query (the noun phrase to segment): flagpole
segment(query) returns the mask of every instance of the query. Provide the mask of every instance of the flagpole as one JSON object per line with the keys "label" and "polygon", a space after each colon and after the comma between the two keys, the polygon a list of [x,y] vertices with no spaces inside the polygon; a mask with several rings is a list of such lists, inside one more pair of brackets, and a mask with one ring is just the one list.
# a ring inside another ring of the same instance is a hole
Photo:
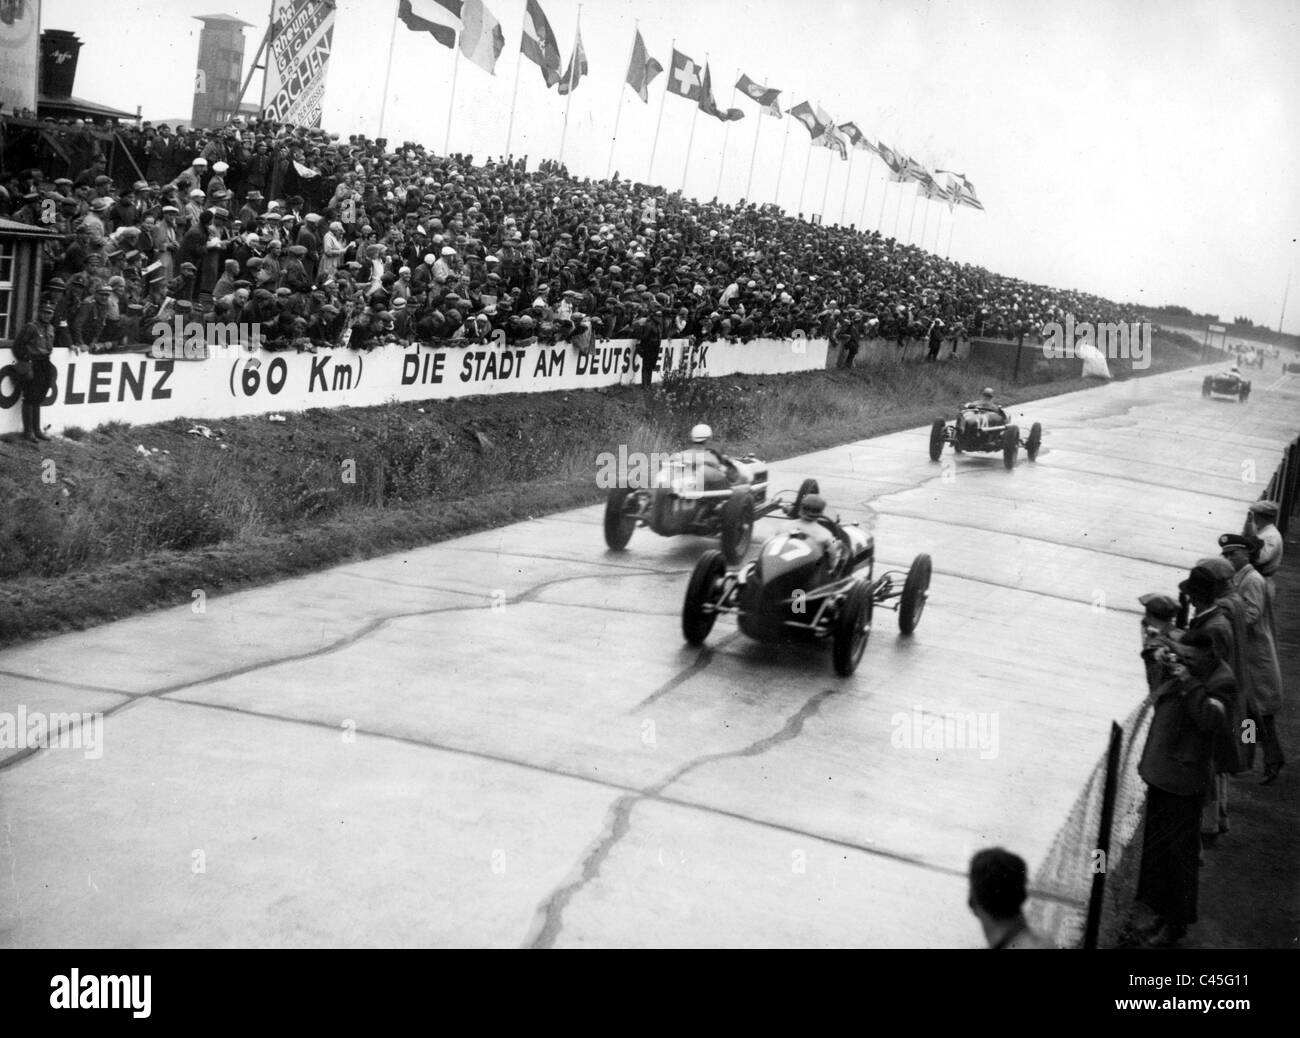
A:
{"label": "flagpole", "polygon": [[[826,207],[828,198],[829,184],[833,168],[833,160],[827,158],[828,165],[827,172],[824,184],[823,199],[819,211],[821,215],[823,222],[826,214]],[[835,149],[826,149],[833,152]]]}
{"label": "flagpole", "polygon": [[951,251],[953,232],[955,228],[955,209],[951,212],[950,230],[947,247],[944,256],[945,260],[949,258]]}
{"label": "flagpole", "polygon": [[811,158],[813,151],[813,144],[810,137],[808,155],[805,166],[805,171],[801,187],[797,212],[797,218],[802,220],[803,212],[803,205],[805,194],[806,184],[810,168]]}
{"label": "flagpole", "polygon": [[393,60],[399,19],[398,14],[400,10],[400,0],[397,0],[394,10],[392,31],[390,39],[390,45],[382,98],[377,139],[383,139]]}
{"label": "flagpole", "polygon": [[448,117],[445,135],[443,157],[450,156],[450,139],[455,96],[460,54],[460,33],[456,33],[453,71],[453,76],[449,99]]}
{"label": "flagpole", "polygon": [[845,226],[848,196],[851,184],[852,162],[856,148],[851,142],[847,146],[849,150],[848,153],[848,167],[846,175],[846,181],[842,200],[841,217],[839,222],[841,227]]}
{"label": "flagpole", "polygon": [[897,233],[901,215],[901,205],[903,197],[902,191],[903,187],[906,182],[899,182],[898,197],[896,205],[895,219],[893,225],[891,237],[897,240]]}
{"label": "flagpole", "polygon": [[[720,198],[721,192],[730,127],[732,119],[728,118],[724,130],[724,140],[721,154],[717,189],[715,192],[715,198]],[[737,91],[733,83],[733,92],[729,108],[734,107]],[[738,67],[735,74],[737,83],[740,75]]]}
{"label": "flagpole", "polygon": [[575,40],[573,49],[571,53],[569,73],[569,82],[558,157],[559,164],[563,166],[563,157],[572,98],[578,73],[578,45],[580,41],[580,23],[581,3],[577,8],[577,16],[575,22]]}
{"label": "flagpole", "polygon": [[923,211],[923,223],[922,232],[920,236],[920,247],[924,249],[925,238],[928,227],[928,216],[930,200],[927,197],[927,205]]}
{"label": "flagpole", "polygon": [[887,172],[882,192],[881,208],[877,223],[877,232],[883,234],[883,219],[887,203],[889,186],[892,182]]}
{"label": "flagpole", "polygon": [[[692,119],[691,128],[688,138],[688,146],[686,152],[686,156],[683,173],[681,192],[684,198],[685,193],[694,135],[698,118],[699,106],[699,102],[697,101]],[[709,62],[709,55],[706,51],[706,63],[705,67],[708,68]],[[704,95],[701,94],[701,101]]]}
{"label": "flagpole", "polygon": [[[753,146],[751,154],[751,162],[747,179],[745,192],[743,200],[747,202],[751,201],[750,194],[758,144],[759,134],[761,130],[763,111],[760,110],[756,117],[756,129]],[[766,83],[764,82],[763,89],[766,90]]]}
{"label": "flagpole", "polygon": [[786,127],[781,154],[781,158],[778,167],[778,174],[774,196],[774,205],[780,206],[779,199],[779,195],[791,126],[791,119],[785,118]]}
{"label": "flagpole", "polygon": [[[647,183],[653,183],[653,167],[666,99],[668,91],[666,81],[664,93],[661,98],[661,105],[651,149],[647,178]],[[670,62],[668,70],[668,77],[672,76],[672,59],[671,55],[675,53],[675,37],[670,44]]]}
{"label": "flagpole", "polygon": [[936,223],[936,235],[932,250],[938,256],[938,243],[941,237],[942,222],[943,222],[944,205],[941,205],[939,211],[939,217]]}
{"label": "flagpole", "polygon": [[510,149],[517,97],[522,61],[522,38],[521,45],[517,57],[516,74],[512,97],[512,103],[509,116],[505,154],[506,161],[510,162]]}
{"label": "flagpole", "polygon": [[912,242],[912,233],[914,222],[915,213],[920,196],[919,191],[914,196],[914,202],[910,214],[908,236],[907,242],[910,246]]}
{"label": "flagpole", "polygon": [[871,157],[869,164],[865,188],[863,198],[859,223],[859,232],[866,234],[865,217],[866,213],[870,187],[874,173],[874,168],[876,155],[873,151]]}
{"label": "flagpole", "polygon": [[[618,93],[618,102],[616,110],[616,116],[610,150],[606,176],[606,181],[611,178],[615,149],[621,117],[621,112],[624,106],[625,96],[622,92],[623,87],[626,83],[626,76],[624,84],[620,86]],[[639,20],[634,20],[634,40],[629,52],[628,67],[630,72],[631,61],[635,53],[636,38],[639,33]]]}

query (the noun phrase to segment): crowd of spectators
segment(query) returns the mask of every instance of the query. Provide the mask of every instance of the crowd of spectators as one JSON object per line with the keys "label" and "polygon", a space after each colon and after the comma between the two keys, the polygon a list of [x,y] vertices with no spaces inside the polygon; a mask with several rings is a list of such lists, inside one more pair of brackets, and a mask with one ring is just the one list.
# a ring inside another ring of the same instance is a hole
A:
{"label": "crowd of spectators", "polygon": [[116,161],[113,177],[98,154],[71,177],[51,179],[37,168],[6,175],[0,193],[0,215],[31,223],[51,222],[61,237],[46,246],[45,288],[55,303],[59,346],[112,350],[145,340],[156,319],[258,324],[269,348],[309,350],[341,345],[363,350],[390,343],[491,341],[500,331],[508,342],[644,338],[647,326],[667,338],[746,340],[804,335],[829,337],[847,361],[869,340],[927,340],[931,347],[971,334],[1017,339],[1070,312],[1080,321],[1135,320],[1129,309],[1091,295],[1035,285],[956,262],[873,233],[786,217],[774,206],[703,203],[626,179],[581,180],[549,160],[530,172],[525,159],[475,163],[470,155],[437,156],[412,143],[389,149],[387,142],[240,120],[214,131],[144,125],[120,133],[134,162]]}

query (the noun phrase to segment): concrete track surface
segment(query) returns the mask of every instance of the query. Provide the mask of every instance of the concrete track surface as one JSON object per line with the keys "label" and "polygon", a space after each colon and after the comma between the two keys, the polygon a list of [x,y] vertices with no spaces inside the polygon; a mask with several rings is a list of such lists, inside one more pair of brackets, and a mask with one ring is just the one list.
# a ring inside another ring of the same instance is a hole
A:
{"label": "concrete track surface", "polygon": [[[1139,593],[1173,589],[1197,557],[1216,552],[1217,534],[1238,528],[1300,423],[1300,383],[1272,365],[1247,403],[1200,398],[1203,369],[1117,384],[1026,405],[1016,420],[1046,428],[1040,460],[1006,471],[997,454],[928,459],[925,428],[861,442],[774,465],[774,489],[817,478],[833,512],[874,529],[879,563],[905,568],[919,551],[935,560],[930,601],[915,637],[900,638],[893,613],[879,610],[863,662],[853,679],[835,678],[826,646],[760,646],[723,618],[701,652],[683,644],[678,613],[689,570],[709,542],[637,532],[625,554],[605,552],[599,508],[587,508],[229,596],[0,652],[0,713],[104,713],[99,748],[0,749],[0,947],[628,946],[981,947],[982,937],[966,906],[965,864],[977,848],[1002,843],[1038,866],[1105,746],[1110,720],[1125,717],[1145,693],[1136,648]],[[972,713],[985,720],[985,747],[905,745],[914,724]],[[770,518],[759,522],[755,542],[781,528]]]}

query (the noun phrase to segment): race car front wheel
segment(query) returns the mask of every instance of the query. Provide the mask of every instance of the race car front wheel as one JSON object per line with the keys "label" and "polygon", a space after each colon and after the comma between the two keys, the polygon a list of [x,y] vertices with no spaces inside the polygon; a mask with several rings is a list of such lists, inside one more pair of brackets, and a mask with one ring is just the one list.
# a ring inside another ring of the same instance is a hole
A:
{"label": "race car front wheel", "polygon": [[604,518],[604,536],[609,549],[613,551],[621,551],[625,549],[636,527],[636,517],[627,514],[626,505],[632,491],[628,489],[617,488],[611,490],[607,500]]}
{"label": "race car front wheel", "polygon": [[751,544],[754,521],[754,508],[748,492],[736,489],[724,505],[721,514],[721,547],[727,563],[731,565],[739,565],[743,560]]}
{"label": "race car front wheel", "polygon": [[932,567],[930,555],[922,553],[915,558],[906,578],[899,602],[899,630],[904,635],[910,635],[915,631],[927,601]]}
{"label": "race car front wheel", "polygon": [[717,604],[718,587],[726,572],[726,563],[722,553],[715,549],[710,549],[698,561],[692,573],[685,596],[682,613],[682,629],[685,640],[692,645],[699,645],[703,643],[712,629],[716,620],[716,612],[705,607]]}
{"label": "race car front wheel", "polygon": [[1041,423],[1035,422],[1031,427],[1030,434],[1026,443],[1026,453],[1027,457],[1030,462],[1035,462],[1037,458],[1041,444],[1042,432],[1042,428]]}
{"label": "race car front wheel", "polygon": [[946,422],[942,419],[936,419],[931,428],[929,446],[929,457],[932,462],[939,461],[944,443],[944,437]]}
{"label": "race car front wheel", "polygon": [[1019,448],[1019,432],[1017,426],[1012,425],[1006,427],[1003,433],[1003,448],[1004,464],[1007,469],[1013,469],[1017,460]]}
{"label": "race car front wheel", "polygon": [[874,602],[870,585],[865,581],[861,581],[853,586],[833,622],[832,629],[832,661],[836,674],[842,677],[851,676],[857,668],[866,647],[869,637]]}
{"label": "race car front wheel", "polygon": [[1202,396],[1208,399],[1211,395],[1211,382],[1208,377],[1203,381],[1202,388]]}

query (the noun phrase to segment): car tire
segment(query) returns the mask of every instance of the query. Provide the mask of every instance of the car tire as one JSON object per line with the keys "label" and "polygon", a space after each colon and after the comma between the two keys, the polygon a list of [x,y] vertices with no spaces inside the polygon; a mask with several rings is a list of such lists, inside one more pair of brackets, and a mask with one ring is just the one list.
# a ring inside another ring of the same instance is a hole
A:
{"label": "car tire", "polygon": [[915,558],[909,571],[902,590],[899,607],[899,632],[904,635],[911,635],[918,625],[928,597],[932,568],[931,557],[923,552]]}
{"label": "car tire", "polygon": [[1202,394],[1203,398],[1209,398],[1211,395],[1212,385],[1210,377],[1206,377],[1203,381],[1202,388]]}
{"label": "car tire", "polygon": [[611,551],[624,551],[636,527],[636,518],[626,514],[626,502],[633,492],[625,488],[617,488],[610,491],[606,504],[604,519],[604,534],[607,545]]}
{"label": "car tire", "polygon": [[793,504],[787,514],[791,518],[797,518],[804,498],[810,494],[815,495],[820,494],[819,484],[816,479],[808,478],[803,481],[798,490]]}
{"label": "car tire", "polygon": [[1242,403],[1246,402],[1250,394],[1250,388],[1248,386],[1242,388],[1239,393],[1239,402]]}
{"label": "car tire", "polygon": [[936,419],[931,427],[929,446],[929,457],[932,462],[939,461],[944,443],[944,437],[946,422],[942,419]]}
{"label": "car tire", "polygon": [[737,566],[743,561],[752,541],[754,518],[753,504],[748,491],[738,489],[734,491],[723,507],[721,517],[721,550],[728,564]]}
{"label": "car tire", "polygon": [[713,627],[718,614],[705,608],[716,593],[716,584],[726,573],[726,562],[721,551],[710,549],[697,562],[688,584],[682,608],[682,629],[685,640],[692,645],[702,645]]}
{"label": "car tire", "polygon": [[832,660],[835,673],[841,677],[849,677],[855,672],[863,654],[870,634],[870,627],[874,603],[870,584],[864,580],[855,584],[848,594],[832,624]]}
{"label": "car tire", "polygon": [[1017,426],[1011,425],[1005,428],[1003,432],[1003,455],[1005,467],[1009,470],[1014,468],[1017,460],[1019,448],[1019,431]]}
{"label": "car tire", "polygon": [[1026,456],[1030,462],[1035,462],[1037,458],[1041,445],[1042,431],[1041,423],[1034,422],[1032,426],[1026,445]]}

